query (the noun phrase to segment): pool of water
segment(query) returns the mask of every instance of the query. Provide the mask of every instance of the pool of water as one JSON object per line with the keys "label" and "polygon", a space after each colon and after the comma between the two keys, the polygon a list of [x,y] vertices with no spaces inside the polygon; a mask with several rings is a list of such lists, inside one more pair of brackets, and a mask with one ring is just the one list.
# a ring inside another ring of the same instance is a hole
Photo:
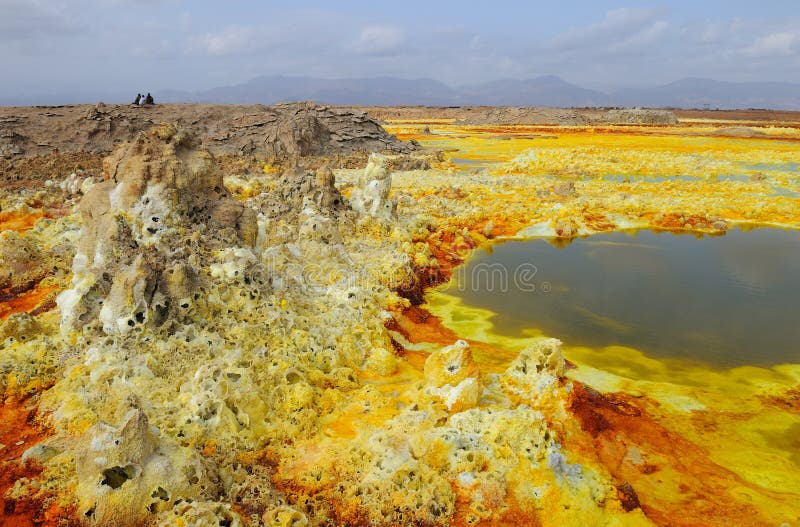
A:
{"label": "pool of water", "polygon": [[456,275],[444,292],[458,297],[465,305],[490,310],[495,333],[520,337],[526,330],[535,329],[573,345],[596,347],[619,345],[636,348],[651,356],[698,360],[722,367],[800,363],[800,232],[764,228],[746,231],[734,229],[719,237],[648,231],[603,234],[579,239],[559,248],[543,240],[499,242],[485,251],[479,251]]}
{"label": "pool of water", "polygon": [[493,162],[490,160],[477,159],[465,158],[455,157],[451,158],[452,162],[458,166],[465,167],[483,167],[491,165]]}
{"label": "pool of water", "polygon": [[794,162],[787,162],[783,163],[762,163],[748,164],[744,166],[749,169],[754,170],[775,171],[800,172],[800,163]]}
{"label": "pool of water", "polygon": [[772,186],[772,193],[769,194],[769,196],[774,196],[785,197],[796,198],[800,197],[800,192],[791,189],[780,187]]}

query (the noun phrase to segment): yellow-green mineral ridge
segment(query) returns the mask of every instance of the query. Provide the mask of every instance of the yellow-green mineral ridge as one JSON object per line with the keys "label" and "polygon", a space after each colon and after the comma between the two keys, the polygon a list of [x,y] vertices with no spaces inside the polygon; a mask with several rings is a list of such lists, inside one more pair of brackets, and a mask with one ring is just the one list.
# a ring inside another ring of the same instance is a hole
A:
{"label": "yellow-green mineral ridge", "polygon": [[[41,396],[40,412],[53,426],[41,475],[16,483],[7,500],[46,489],[61,506],[86,525],[708,525],[797,523],[797,467],[790,440],[778,440],[797,423],[800,368],[790,365],[719,372],[652,359],[638,350],[571,349],[532,330],[531,338],[510,340],[494,335],[488,314],[457,305],[443,293],[430,294],[427,308],[443,322],[439,327],[397,292],[414,291],[425,272],[439,269],[442,277],[474,247],[502,235],[566,236],[639,226],[718,231],[742,222],[798,227],[797,198],[770,195],[772,185],[793,189],[795,179],[778,173],[744,180],[693,180],[652,183],[580,178],[563,187],[563,174],[541,176],[530,155],[488,172],[459,170],[446,156],[440,168],[389,174],[384,156],[373,155],[366,170],[265,172],[260,178],[222,177],[188,131],[166,124],[119,148],[107,161],[108,180],[74,190],[85,194],[78,213],[40,223],[23,237],[74,250],[69,286],[58,296],[58,311],[36,316],[11,315],[0,328],[6,337],[0,357],[0,386],[9,398],[53,383]],[[607,151],[592,151],[601,173]],[[627,141],[625,134],[600,135],[603,141]],[[543,159],[555,166],[565,158],[549,152]],[[474,128],[452,142],[470,144]],[[798,152],[786,149],[786,163]]]}

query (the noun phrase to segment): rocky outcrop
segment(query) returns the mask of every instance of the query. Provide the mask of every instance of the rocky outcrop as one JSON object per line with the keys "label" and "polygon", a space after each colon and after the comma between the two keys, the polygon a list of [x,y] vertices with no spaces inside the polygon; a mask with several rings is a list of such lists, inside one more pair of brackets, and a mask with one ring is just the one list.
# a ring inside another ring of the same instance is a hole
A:
{"label": "rocky outcrop", "polygon": [[93,425],[80,440],[76,449],[75,460],[78,482],[76,490],[79,508],[88,525],[122,527],[148,524],[152,517],[162,511],[168,511],[181,502],[215,496],[218,492],[215,482],[218,478],[211,472],[194,450],[172,444],[162,439],[150,426],[147,417],[141,409],[130,409],[118,427],[102,422]]}
{"label": "rocky outcrop", "polygon": [[432,353],[426,360],[424,368],[424,374],[426,386],[425,394],[444,406],[448,412],[460,412],[476,406],[480,398],[482,391],[479,368],[473,359],[471,351],[467,342],[460,340],[454,344]]}
{"label": "rocky outcrop", "polygon": [[429,119],[433,117],[455,119],[455,124],[466,125],[548,125],[577,126],[601,124],[628,124],[661,125],[677,124],[678,120],[674,112],[665,110],[630,108],[606,110],[602,108],[561,108],[539,107],[474,107],[430,108],[382,108],[365,108],[369,113],[379,119]]}
{"label": "rocky outcrop", "polygon": [[563,379],[565,372],[565,361],[561,352],[561,341],[552,338],[542,340],[534,345],[521,351],[517,357],[509,366],[500,381],[505,390],[514,395],[522,398],[527,404],[534,407],[555,394]]}
{"label": "rocky outcrop", "polygon": [[117,149],[103,164],[107,180],[92,187],[80,204],[82,231],[73,263],[72,287],[59,295],[57,301],[62,313],[62,331],[68,332],[98,318],[107,334],[125,334],[140,324],[164,322],[169,313],[187,304],[193,278],[192,266],[202,255],[197,242],[201,235],[206,239],[205,251],[233,243],[243,246],[254,246],[257,232],[255,212],[230,196],[214,166],[211,154],[199,147],[199,139],[185,129],[172,125],[163,125],[138,136],[136,140]]}
{"label": "rocky outcrop", "polygon": [[286,170],[273,182],[274,186],[271,192],[261,194],[258,198],[259,208],[267,218],[282,218],[290,222],[297,218],[298,214],[310,206],[324,215],[332,217],[337,216],[349,209],[344,199],[335,185],[335,176],[329,168],[323,167],[315,171],[296,166]]}
{"label": "rocky outcrop", "polygon": [[20,291],[41,280],[45,273],[45,263],[42,252],[36,242],[29,236],[21,235],[15,231],[8,230],[0,233],[0,297]]}
{"label": "rocky outcrop", "polygon": [[357,180],[357,187],[353,190],[350,201],[354,210],[360,214],[382,219],[389,220],[395,215],[396,203],[389,198],[392,176],[387,169],[387,158],[379,154],[371,154],[366,168]]}
{"label": "rocky outcrop", "polygon": [[455,124],[470,125],[477,125],[506,124],[510,125],[521,124],[554,124],[570,126],[588,124],[590,120],[577,110],[570,109],[527,107],[475,107],[467,114],[461,114]]}
{"label": "rocky outcrop", "polygon": [[[10,126],[17,123],[18,119],[10,118],[11,119],[0,120],[0,158],[11,158],[22,155],[30,148],[31,142],[29,138],[19,133]],[[3,127],[1,123],[7,123]]]}
{"label": "rocky outcrop", "polygon": [[110,154],[118,144],[134,140],[138,134],[161,122],[175,122],[192,128],[207,149],[214,154],[245,154],[261,158],[348,154],[357,151],[406,153],[415,149],[414,145],[401,141],[389,134],[374,120],[361,111],[332,108],[308,102],[278,104],[273,106],[255,105],[199,105],[191,104],[146,106],[110,105],[99,103],[95,106],[82,105],[40,108],[0,108],[0,157],[15,158],[47,155],[56,151],[61,153],[84,152],[101,155]]}
{"label": "rocky outcrop", "polygon": [[402,143],[384,131],[379,124],[364,113],[339,110],[307,103],[287,103],[269,107],[269,111],[265,111],[263,117],[249,121],[248,128],[262,128],[266,134],[257,133],[252,143],[257,152],[277,157],[291,157],[317,155],[329,155],[361,151],[407,153],[415,148],[409,143]]}
{"label": "rocky outcrop", "polygon": [[600,118],[600,122],[611,124],[631,124],[654,125],[671,125],[678,124],[679,121],[674,112],[667,110],[647,109],[637,108],[625,108],[623,109],[615,109],[605,112]]}

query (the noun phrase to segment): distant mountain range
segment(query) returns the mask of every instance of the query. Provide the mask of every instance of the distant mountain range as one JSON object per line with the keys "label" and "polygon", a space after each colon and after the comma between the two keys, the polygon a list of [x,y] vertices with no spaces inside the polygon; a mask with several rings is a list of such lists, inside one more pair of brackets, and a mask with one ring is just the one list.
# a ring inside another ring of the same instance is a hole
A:
{"label": "distant mountain range", "polygon": [[402,79],[387,77],[338,79],[334,80],[305,77],[263,76],[241,84],[197,92],[165,91],[158,93],[163,102],[268,103],[292,100],[311,100],[322,103],[348,105],[415,105],[454,106],[458,105],[580,107],[597,106],[629,106],[695,108],[709,107],[726,109],[757,108],[800,110],[800,84],[776,82],[725,82],[701,78],[688,78],[665,85],[642,89],[625,89],[610,93],[583,88],[554,76],[546,76],[523,80],[498,80],[480,84],[452,87],[432,79]]}
{"label": "distant mountain range", "polygon": [[[626,106],[729,109],[756,108],[800,110],[800,83],[768,82],[726,82],[700,78],[688,78],[660,86],[640,89],[624,89],[606,93],[577,86],[554,76],[546,76],[523,80],[498,80],[480,84],[452,87],[433,79],[404,79],[388,77],[334,79],[281,76],[262,76],[240,84],[193,92],[174,90],[162,90],[154,92],[157,102],[244,103],[270,104],[283,101],[311,100],[319,103],[345,105],[515,106],[583,107],[600,106]],[[84,102],[128,102],[135,94],[70,93],[41,96],[0,97],[0,105],[61,104]]]}
{"label": "distant mountain range", "polygon": [[718,81],[701,78],[686,78],[666,85],[645,89],[633,89],[621,90],[612,95],[611,99],[616,105],[658,107],[701,108],[708,104],[711,108],[730,109],[762,108],[784,110],[800,110],[800,83],[768,82],[747,82],[739,83]]}

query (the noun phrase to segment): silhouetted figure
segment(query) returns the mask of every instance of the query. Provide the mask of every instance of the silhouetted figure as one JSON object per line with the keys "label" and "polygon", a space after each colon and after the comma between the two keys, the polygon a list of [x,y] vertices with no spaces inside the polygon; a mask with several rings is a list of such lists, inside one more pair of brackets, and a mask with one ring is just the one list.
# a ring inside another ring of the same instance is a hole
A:
{"label": "silhouetted figure", "polygon": [[154,105],[154,100],[150,93],[148,92],[145,99],[144,103],[148,105]]}
{"label": "silhouetted figure", "polygon": [[133,103],[133,105],[140,105],[143,96],[139,93],[136,97]]}

